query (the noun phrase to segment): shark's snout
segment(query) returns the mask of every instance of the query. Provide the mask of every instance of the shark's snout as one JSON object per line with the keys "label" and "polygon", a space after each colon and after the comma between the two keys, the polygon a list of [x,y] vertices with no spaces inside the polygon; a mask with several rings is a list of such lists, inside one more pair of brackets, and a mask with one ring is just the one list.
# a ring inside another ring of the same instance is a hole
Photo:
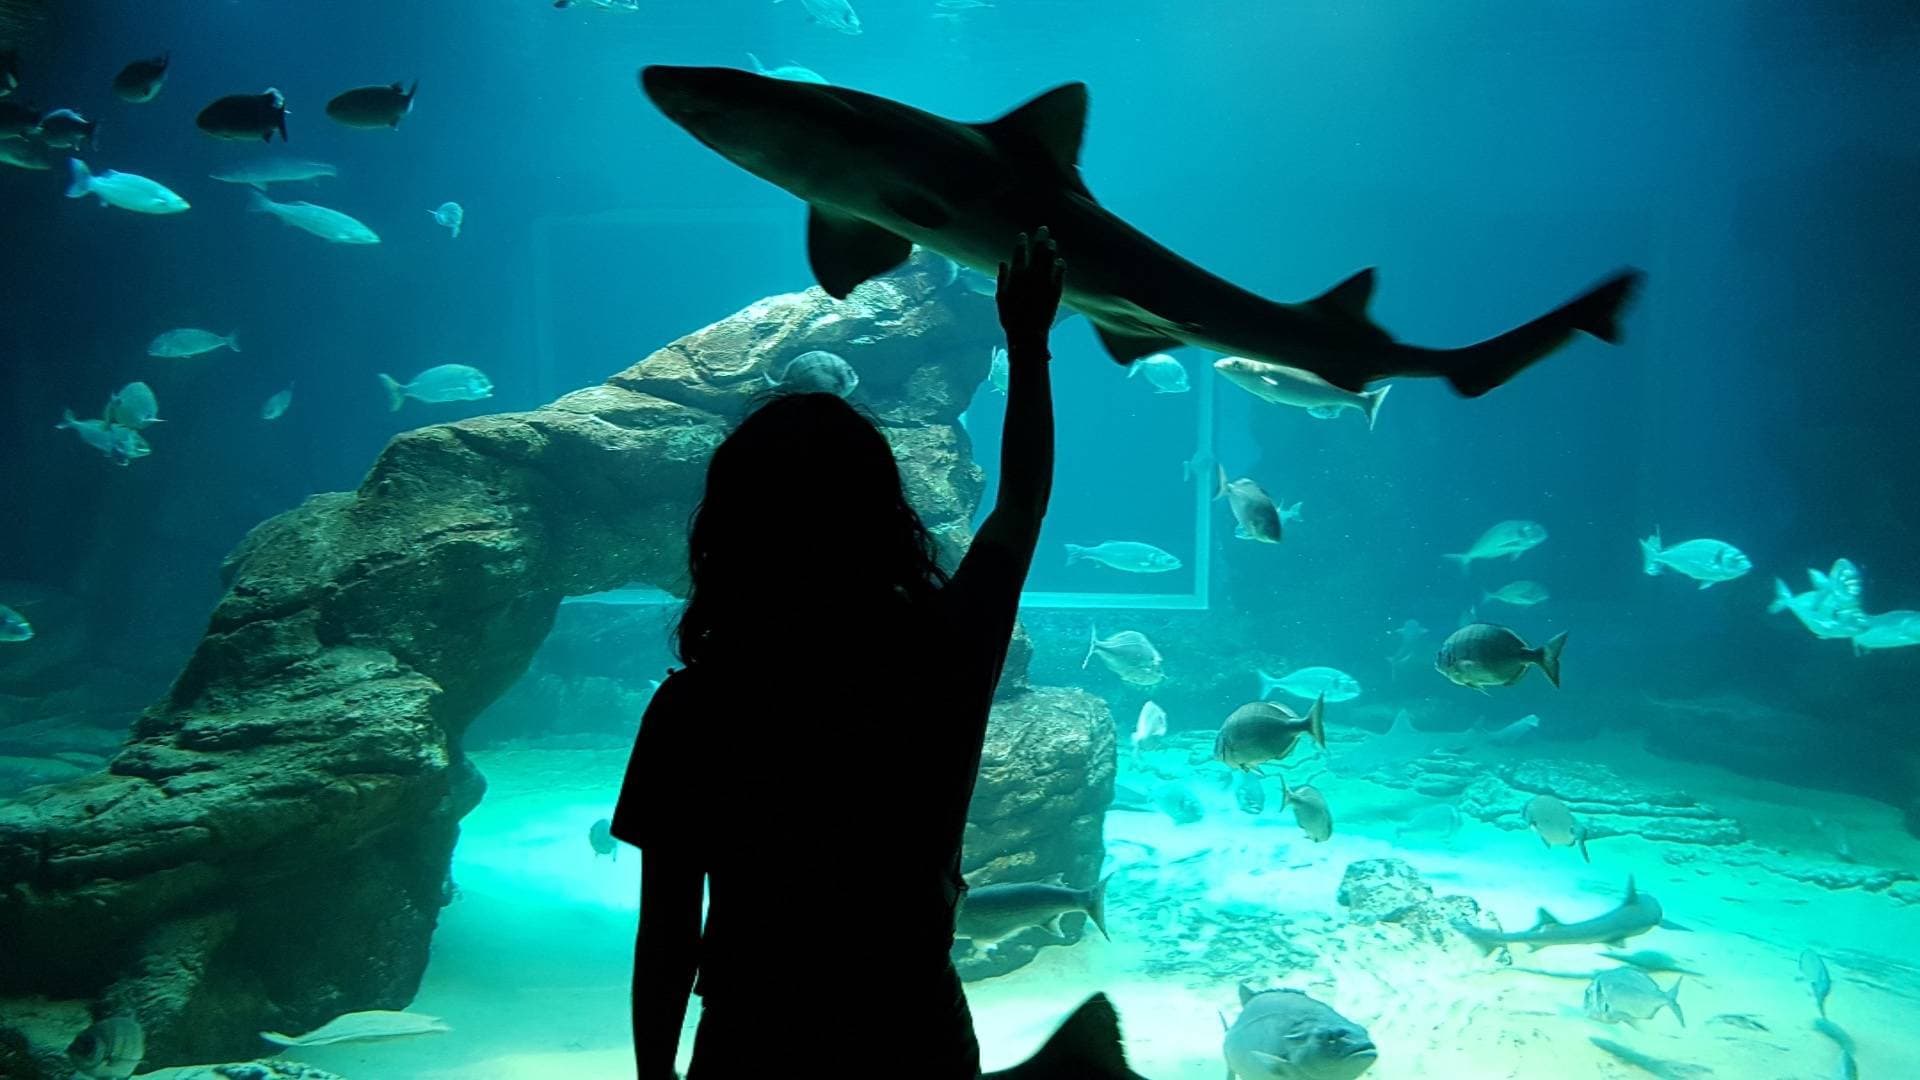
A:
{"label": "shark's snout", "polygon": [[638,80],[640,87],[660,110],[670,118],[682,124],[717,115],[757,101],[756,86],[764,78],[751,73],[729,68],[650,65],[639,70]]}

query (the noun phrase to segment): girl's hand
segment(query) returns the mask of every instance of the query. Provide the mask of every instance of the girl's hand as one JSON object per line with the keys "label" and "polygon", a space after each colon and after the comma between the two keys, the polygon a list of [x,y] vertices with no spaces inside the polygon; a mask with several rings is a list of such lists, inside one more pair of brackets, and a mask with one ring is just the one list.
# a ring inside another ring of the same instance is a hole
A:
{"label": "girl's hand", "polygon": [[999,263],[996,297],[1000,321],[1011,349],[1026,346],[1045,347],[1062,295],[1065,265],[1047,228],[1043,225],[1031,238],[1025,233],[1020,234],[1011,261]]}

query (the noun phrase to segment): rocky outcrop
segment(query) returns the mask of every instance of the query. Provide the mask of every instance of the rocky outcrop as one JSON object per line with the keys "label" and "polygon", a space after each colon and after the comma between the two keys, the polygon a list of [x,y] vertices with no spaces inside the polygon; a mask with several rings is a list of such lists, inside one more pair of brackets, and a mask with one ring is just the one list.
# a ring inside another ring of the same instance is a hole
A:
{"label": "rocky outcrop", "polygon": [[1593,839],[1630,834],[1661,842],[1706,845],[1741,844],[1746,836],[1739,822],[1702,803],[1684,791],[1643,786],[1598,763],[1536,757],[1519,761],[1489,762],[1460,753],[1443,751],[1424,755],[1372,773],[1374,780],[1432,797],[1454,800],[1460,811],[1508,830],[1527,829],[1521,812],[1534,795],[1551,794],[1568,804]]}
{"label": "rocky outcrop", "polygon": [[[1063,688],[1035,688],[1002,698],[993,709],[964,840],[963,871],[970,886],[1057,879],[1076,888],[1095,884],[1102,864],[1104,813],[1112,797],[1115,768],[1114,726],[1106,703],[1083,690]],[[956,947],[955,959],[964,979],[1005,973],[1030,961],[1045,939],[1044,932],[1032,932],[1001,944],[991,955],[976,955],[964,945]],[[1082,917],[1069,918],[1066,941],[1077,940],[1084,927]]]}
{"label": "rocky outcrop", "polygon": [[1410,865],[1398,858],[1360,860],[1346,866],[1336,898],[1338,903],[1347,908],[1350,922],[1355,926],[1376,928],[1378,938],[1400,944],[1420,944],[1446,949],[1464,944],[1453,926],[1456,921],[1474,922],[1481,913],[1476,900],[1462,895],[1437,896]]}
{"label": "rocky outcrop", "polygon": [[[347,1010],[403,1007],[418,988],[460,818],[478,801],[484,783],[459,750],[465,727],[523,673],[563,597],[639,582],[680,588],[684,530],[709,452],[752,396],[768,359],[818,347],[840,352],[861,375],[859,398],[888,425],[915,500],[931,524],[959,543],[982,486],[957,414],[984,375],[995,331],[989,302],[950,280],[945,262],[925,259],[837,304],[817,290],[774,297],[672,344],[624,373],[533,412],[487,416],[418,429],[393,439],[356,492],[320,495],[256,528],[225,563],[226,589],[201,642],[163,700],[147,709],[106,771],[31,790],[0,810],[0,1030],[17,1010],[6,997],[39,993],[132,1013],[148,1028],[149,1067],[245,1056],[261,1029],[305,1030]],[[1017,821],[992,837],[982,864],[1031,862],[1090,872],[1033,814],[1072,810],[1067,801],[1029,805],[1009,789],[994,803]],[[1092,699],[1045,713],[1054,728],[1103,712]],[[1008,666],[1008,691],[1022,688],[1024,651]],[[1086,838],[1082,814],[1074,809],[1061,836]],[[1007,743],[998,761],[1041,752]],[[1018,857],[1015,837],[1025,830],[1030,854]]]}

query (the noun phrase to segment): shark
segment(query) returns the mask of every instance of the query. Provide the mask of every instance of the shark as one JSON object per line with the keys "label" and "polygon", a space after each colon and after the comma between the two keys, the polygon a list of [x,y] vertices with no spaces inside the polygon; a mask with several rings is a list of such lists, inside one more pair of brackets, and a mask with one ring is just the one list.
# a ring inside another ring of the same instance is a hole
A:
{"label": "shark", "polygon": [[1678,930],[1687,929],[1665,919],[1661,905],[1652,895],[1638,892],[1630,875],[1622,902],[1615,908],[1594,918],[1572,923],[1562,923],[1544,908],[1538,909],[1536,924],[1528,930],[1511,932],[1491,930],[1462,921],[1455,921],[1453,926],[1486,954],[1502,946],[1523,944],[1533,951],[1556,945],[1603,944],[1622,949],[1628,939],[1648,932],[1657,927]]}
{"label": "shark", "polygon": [[1090,94],[1084,82],[1056,86],[991,122],[969,123],[948,119],[884,97],[838,86],[801,83],[730,68],[650,65],[637,73],[641,89],[668,119],[728,160],[808,203],[807,245],[810,267],[822,290],[837,299],[905,262],[917,244],[991,278],[1021,236],[1047,227],[1067,265],[1062,307],[1086,316],[1114,361],[1124,364],[1184,345],[1308,372],[1353,393],[1387,377],[1440,377],[1462,396],[1483,396],[1582,334],[1610,343],[1620,341],[1619,316],[1644,275],[1625,268],[1543,315],[1472,345],[1432,348],[1398,342],[1367,314],[1377,281],[1374,267],[1361,269],[1317,296],[1293,304],[1269,300],[1207,272],[1126,222],[1094,199],[1078,169]]}

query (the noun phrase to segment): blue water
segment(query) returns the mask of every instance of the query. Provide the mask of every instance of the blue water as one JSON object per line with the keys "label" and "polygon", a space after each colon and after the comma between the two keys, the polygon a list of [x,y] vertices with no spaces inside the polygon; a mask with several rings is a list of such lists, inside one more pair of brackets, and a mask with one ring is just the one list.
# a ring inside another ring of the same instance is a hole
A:
{"label": "blue water", "polygon": [[[102,125],[88,163],[160,179],[194,204],[185,215],[152,218],[62,197],[66,173],[0,168],[0,506],[0,583],[46,599],[28,612],[40,627],[75,626],[132,711],[165,690],[220,595],[219,561],[252,525],[316,492],[352,489],[390,436],[421,424],[543,405],[763,296],[809,286],[800,204],[702,147],[659,116],[634,84],[642,63],[802,63],[839,82],[960,118],[989,119],[1052,84],[1084,79],[1093,94],[1082,172],[1101,202],[1190,259],[1262,295],[1301,300],[1366,265],[1381,268],[1373,316],[1405,341],[1460,345],[1506,330],[1626,265],[1648,272],[1617,348],[1583,339],[1483,400],[1458,400],[1439,382],[1400,380],[1372,432],[1354,413],[1326,422],[1267,405],[1210,376],[1211,355],[1181,349],[1195,391],[1157,396],[1110,363],[1081,319],[1055,336],[1060,481],[1031,586],[1046,593],[1191,592],[1200,549],[1212,552],[1210,610],[1239,619],[1261,648],[1385,684],[1390,629],[1417,618],[1435,646],[1485,590],[1522,576],[1548,584],[1552,601],[1529,610],[1479,606],[1534,641],[1569,631],[1565,691],[1531,678],[1487,718],[1541,711],[1561,738],[1630,736],[1646,699],[1733,697],[1807,720],[1804,729],[1755,731],[1752,745],[1689,744],[1687,757],[1920,810],[1911,702],[1920,690],[1920,648],[1859,657],[1765,610],[1775,576],[1795,587],[1843,555],[1865,569],[1867,611],[1920,607],[1917,267],[1920,19],[1909,5],[1473,4],[1152,3],[1006,0],[939,19],[931,0],[862,0],[859,37],[809,24],[799,2],[641,0],[641,11],[555,10],[542,0],[292,3],[225,1],[68,5],[24,24],[21,100],[78,109]],[[245,191],[206,174],[261,151],[202,137],[192,118],[213,97],[273,86],[290,102],[288,155],[336,164],[337,178],[273,190],[354,214],[382,235],[378,247],[332,246],[245,209]],[[1213,455],[1306,513],[1277,550],[1236,542],[1221,504],[1198,531],[1180,464],[1196,450],[1200,394],[1214,394]],[[138,377],[154,386],[163,417],[149,458],[118,469],[53,424]],[[1717,537],[1748,553],[1754,572],[1711,589],[1641,573],[1636,541],[1658,526],[1669,540]],[[387,410],[376,375],[471,363],[493,377],[491,400]],[[350,85],[420,80],[418,103],[396,132],[347,130],[323,115],[324,101]],[[1181,556],[1188,568],[1150,580],[1064,563],[1062,544],[1145,539]],[[1552,539],[1520,560],[1458,571],[1440,559],[1509,517],[1542,522]],[[177,325],[238,332],[244,353],[165,361],[143,355],[152,335]],[[165,88],[152,104],[118,102],[107,83],[124,62],[166,49],[174,59]],[[1001,398],[982,387],[967,421],[991,486]],[[1058,672],[1078,660],[1080,615],[1035,613]],[[1141,697],[1089,675],[1127,729]],[[290,384],[296,399],[278,423],[258,420],[261,401]],[[446,199],[467,209],[458,240],[427,213]]]}

